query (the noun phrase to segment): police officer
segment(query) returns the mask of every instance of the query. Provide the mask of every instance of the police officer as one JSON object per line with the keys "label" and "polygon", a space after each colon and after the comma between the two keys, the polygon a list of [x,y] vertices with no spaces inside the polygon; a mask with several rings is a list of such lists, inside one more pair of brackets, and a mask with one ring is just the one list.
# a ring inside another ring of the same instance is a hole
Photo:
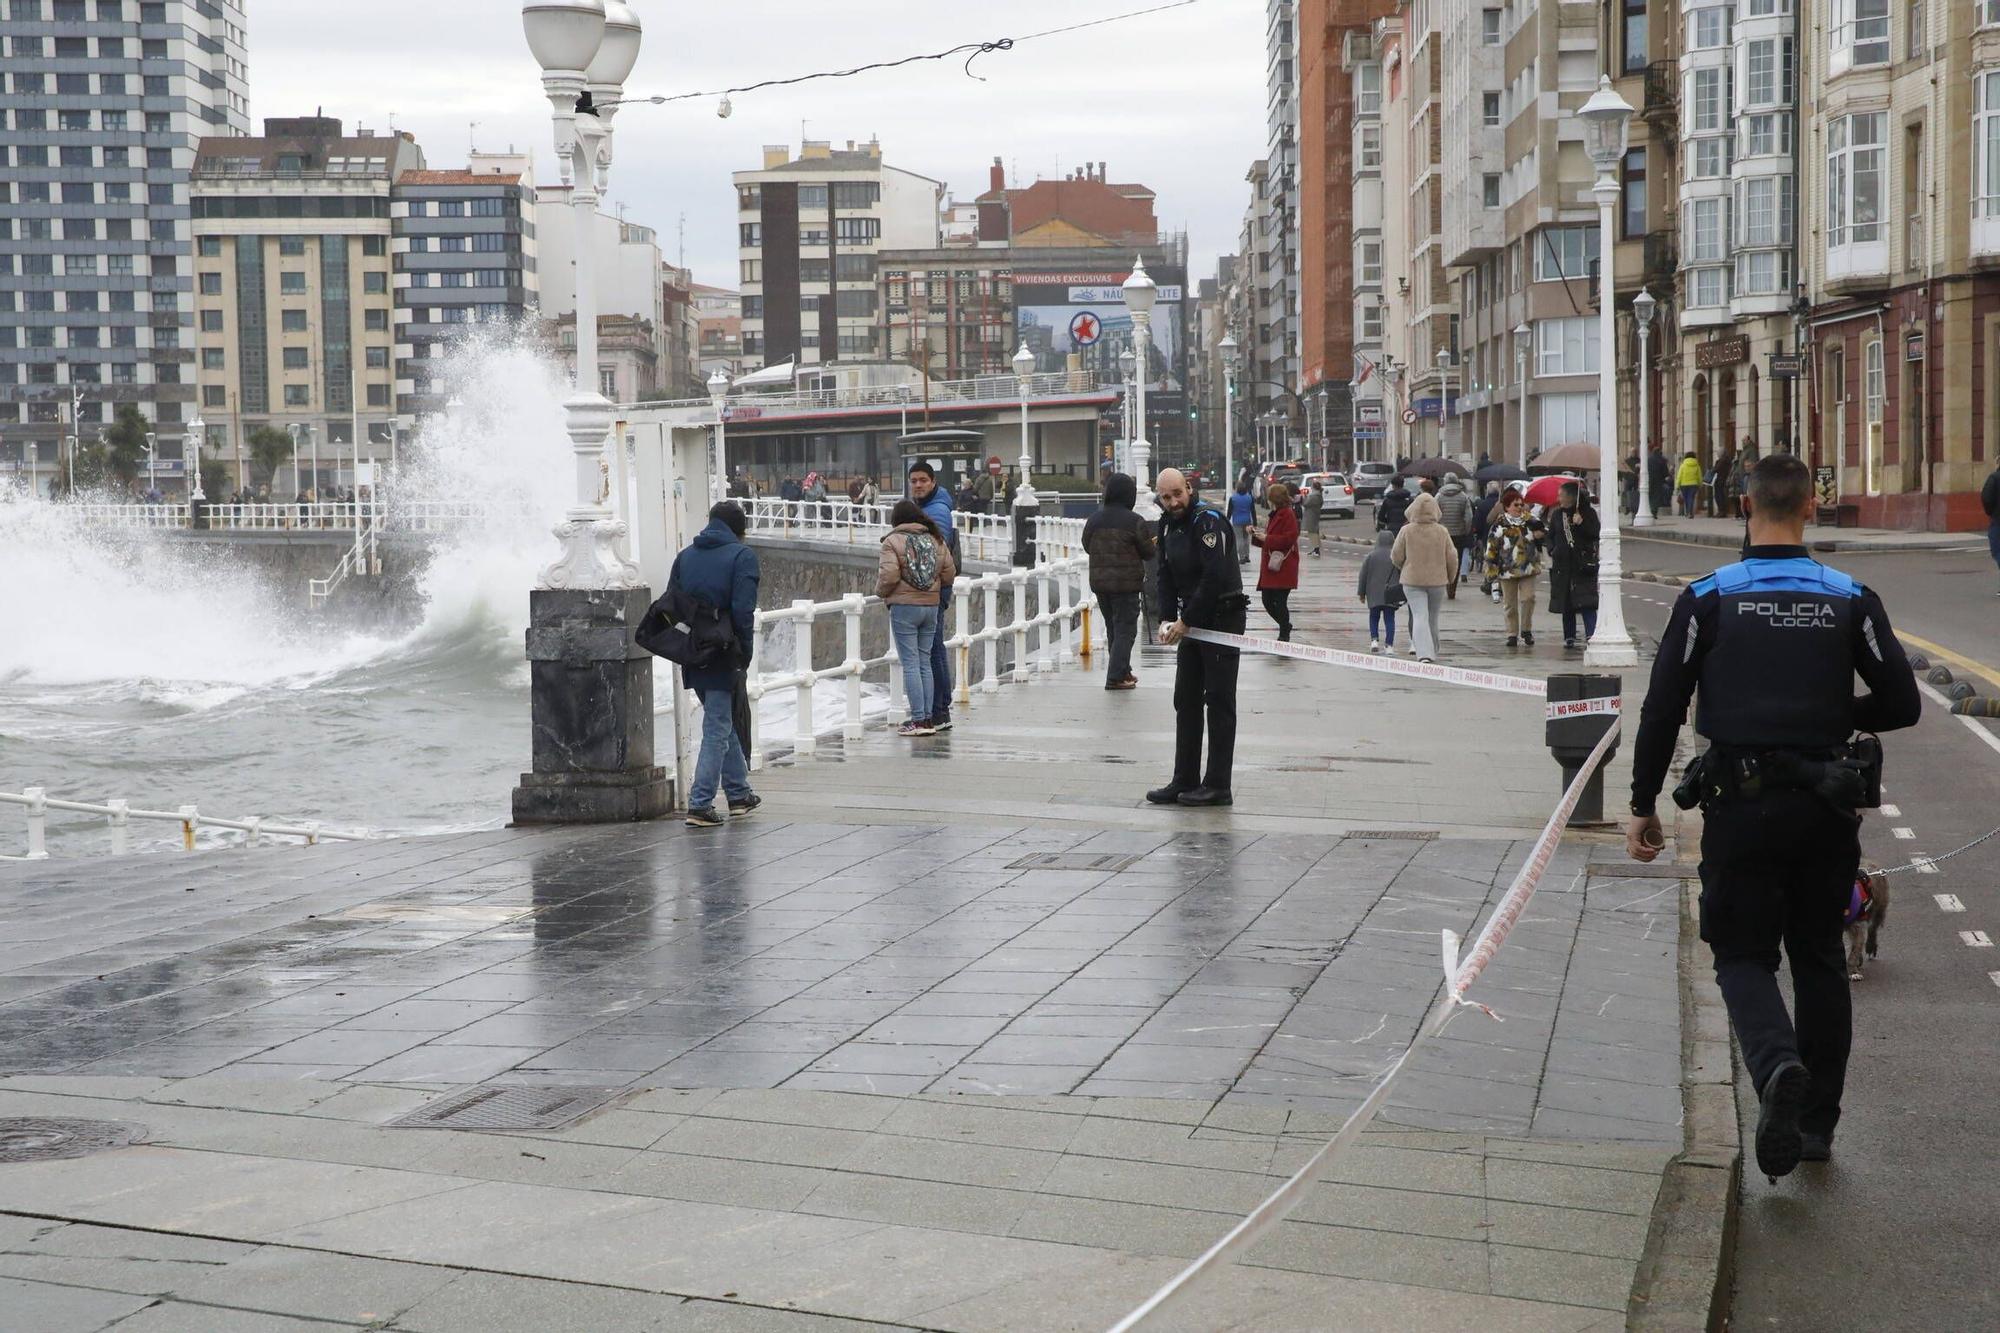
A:
{"label": "police officer", "polygon": [[[1858,807],[1875,802],[1867,791],[1879,776],[1848,737],[1915,725],[1921,706],[1915,678],[1878,597],[1858,582],[1807,557],[1803,529],[1815,506],[1811,475],[1796,455],[1772,455],[1751,468],[1743,494],[1751,532],[1746,558],[1686,587],[1676,603],[1656,659],[1636,741],[1628,853],[1650,863],[1663,841],[1655,806],[1690,698],[1700,688],[1695,728],[1711,745],[1697,764],[1702,809],[1700,935],[1711,948],[1716,975],[1760,1100],[1755,1147],[1759,1168],[1774,1178],[1830,1156],[1851,1039],[1850,997],[1842,943],[1843,916],[1859,866]],[[1790,958],[1797,1008],[1796,1029],[1775,980],[1781,941]],[[1856,674],[1871,692],[1854,697]]]}
{"label": "police officer", "polygon": [[[1183,473],[1169,467],[1158,475],[1157,494],[1162,510],[1157,598],[1161,643],[1177,646],[1175,690],[1176,728],[1175,768],[1171,782],[1146,794],[1151,803],[1196,806],[1230,806],[1239,650],[1186,638],[1189,627],[1243,633],[1249,600],[1243,590],[1233,533],[1223,513],[1197,499]],[[1207,769],[1201,769],[1204,725],[1208,742]]]}

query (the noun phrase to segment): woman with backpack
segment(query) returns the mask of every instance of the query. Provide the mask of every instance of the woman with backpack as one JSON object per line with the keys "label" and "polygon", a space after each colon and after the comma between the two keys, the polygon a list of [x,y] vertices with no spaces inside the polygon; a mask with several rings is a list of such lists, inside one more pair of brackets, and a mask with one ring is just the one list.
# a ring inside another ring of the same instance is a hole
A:
{"label": "woman with backpack", "polygon": [[943,711],[945,701],[934,699],[935,684],[931,668],[932,649],[941,631],[939,613],[940,593],[954,582],[957,571],[942,531],[917,502],[907,497],[898,501],[891,513],[891,531],[882,538],[879,557],[877,594],[889,607],[892,637],[902,672],[909,718],[897,731],[901,736],[927,736],[937,732],[929,720]]}

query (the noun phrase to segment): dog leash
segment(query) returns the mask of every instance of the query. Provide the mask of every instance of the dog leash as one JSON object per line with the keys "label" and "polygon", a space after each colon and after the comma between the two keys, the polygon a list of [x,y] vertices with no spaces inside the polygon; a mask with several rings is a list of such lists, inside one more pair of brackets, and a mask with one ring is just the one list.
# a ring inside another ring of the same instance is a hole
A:
{"label": "dog leash", "polygon": [[2000,827],[1996,827],[1970,842],[1952,851],[1939,856],[1921,858],[1901,866],[1876,872],[1883,875],[1902,873],[1928,865],[1932,866],[1955,857],[1976,847],[2000,834]]}

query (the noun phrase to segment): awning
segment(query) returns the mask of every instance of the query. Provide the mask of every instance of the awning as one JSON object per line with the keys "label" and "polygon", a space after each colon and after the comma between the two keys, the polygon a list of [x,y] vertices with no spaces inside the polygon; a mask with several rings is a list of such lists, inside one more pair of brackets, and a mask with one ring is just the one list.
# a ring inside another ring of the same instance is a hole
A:
{"label": "awning", "polygon": [[733,388],[737,390],[767,388],[777,386],[791,386],[794,380],[796,366],[793,360],[767,367],[734,380]]}

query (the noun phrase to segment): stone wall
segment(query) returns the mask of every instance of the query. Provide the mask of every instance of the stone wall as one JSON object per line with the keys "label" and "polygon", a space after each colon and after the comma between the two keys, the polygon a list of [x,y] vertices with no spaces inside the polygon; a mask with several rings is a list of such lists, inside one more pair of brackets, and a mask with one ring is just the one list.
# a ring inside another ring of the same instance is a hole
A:
{"label": "stone wall", "polygon": [[[287,604],[308,608],[310,580],[329,577],[352,545],[352,532],[337,529],[260,533],[182,531],[173,534],[173,540],[200,545],[207,557],[256,571]],[[351,577],[337,590],[324,610],[330,619],[372,627],[392,628],[416,623],[423,609],[419,580],[431,556],[433,540],[419,537],[383,538],[378,547],[382,574]]]}

